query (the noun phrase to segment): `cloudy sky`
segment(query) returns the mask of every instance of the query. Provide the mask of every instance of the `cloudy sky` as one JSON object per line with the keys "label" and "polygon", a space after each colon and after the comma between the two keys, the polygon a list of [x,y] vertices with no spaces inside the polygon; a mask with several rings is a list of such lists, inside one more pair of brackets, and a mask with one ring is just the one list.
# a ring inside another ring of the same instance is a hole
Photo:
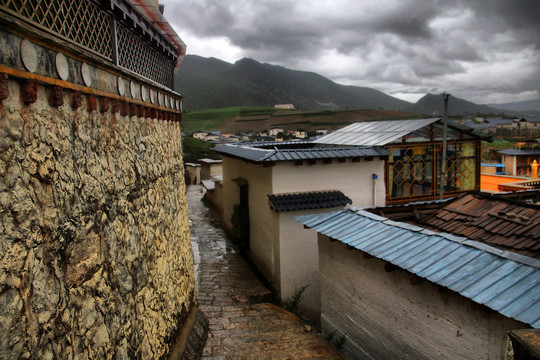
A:
{"label": "cloudy sky", "polygon": [[540,0],[254,0],[160,0],[165,6],[165,16],[187,45],[188,53],[208,57],[213,57],[232,63],[244,57],[297,70],[314,71],[338,83],[370,87],[409,101],[415,101],[428,92],[447,92],[455,96],[479,103],[520,101],[540,98]]}

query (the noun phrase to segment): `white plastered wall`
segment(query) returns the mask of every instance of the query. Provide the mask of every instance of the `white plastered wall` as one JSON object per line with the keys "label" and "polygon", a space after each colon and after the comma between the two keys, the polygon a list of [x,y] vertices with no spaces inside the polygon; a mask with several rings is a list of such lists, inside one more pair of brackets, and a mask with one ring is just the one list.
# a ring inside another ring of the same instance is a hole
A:
{"label": "white plastered wall", "polygon": [[506,347],[507,331],[527,327],[523,323],[507,318],[452,291],[438,291],[434,285],[426,281],[413,286],[409,282],[409,275],[401,270],[386,273],[383,260],[375,258],[366,259],[359,250],[348,250],[345,244],[338,241],[332,243],[325,235],[319,235],[320,274],[321,288],[321,319],[323,336],[334,331],[336,338],[347,335],[343,353],[349,359],[504,359]]}
{"label": "white plastered wall", "polygon": [[372,161],[351,162],[351,158],[340,164],[335,158],[331,164],[323,164],[322,160],[317,160],[316,165],[309,165],[305,163],[300,167],[291,162],[281,162],[276,165],[273,172],[273,194],[295,192],[329,190],[340,190],[353,201],[352,205],[362,207],[373,206],[373,173],[379,177],[376,183],[376,206],[385,206],[384,161],[377,158]]}
{"label": "white plastered wall", "polygon": [[279,267],[275,262],[278,249],[275,238],[278,230],[277,219],[272,212],[268,204],[268,199],[267,195],[272,193],[272,167],[265,167],[242,160],[223,157],[223,220],[227,228],[232,229],[230,218],[232,213],[233,206],[239,202],[239,187],[232,179],[241,178],[248,181],[250,228],[250,256],[264,276],[275,286],[279,287],[279,277],[275,270]]}
{"label": "white plastered wall", "polygon": [[[239,177],[248,181],[250,216],[250,257],[265,277],[281,294],[281,299],[285,300],[291,296],[295,289],[308,284],[312,284],[305,292],[303,304],[307,315],[318,324],[319,298],[320,291],[317,278],[318,264],[316,237],[315,232],[303,229],[303,225],[292,220],[293,214],[282,213],[276,214],[270,207],[267,194],[330,190],[340,190],[353,201],[353,206],[373,206],[373,174],[379,175],[376,184],[377,206],[385,205],[384,161],[380,160],[353,162],[348,158],[344,164],[333,160],[333,164],[325,164],[319,159],[315,165],[309,165],[305,162],[301,167],[292,162],[277,162],[272,168],[223,156],[223,219],[228,229],[232,228],[230,221],[233,206],[240,201],[238,185],[231,180]],[[333,209],[308,210],[303,213],[327,212]]]}

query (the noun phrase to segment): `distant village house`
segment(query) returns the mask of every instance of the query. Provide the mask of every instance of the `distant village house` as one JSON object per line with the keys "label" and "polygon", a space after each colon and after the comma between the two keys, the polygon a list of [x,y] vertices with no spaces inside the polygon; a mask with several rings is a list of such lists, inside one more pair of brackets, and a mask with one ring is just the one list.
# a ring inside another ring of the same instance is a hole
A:
{"label": "distant village house", "polygon": [[280,109],[291,110],[295,109],[295,108],[293,104],[277,104],[273,106],[275,107],[273,108]]}
{"label": "distant village house", "polygon": [[[405,203],[417,200],[431,200],[440,198],[440,173],[442,146],[442,120],[438,118],[427,119],[366,121],[356,123],[314,140],[314,143],[327,145],[374,146],[382,147],[390,152],[386,165],[385,176],[382,181],[386,181],[386,204]],[[472,129],[450,121],[448,127],[447,144],[446,175],[444,179],[444,197],[451,197],[467,191],[480,190],[480,150],[482,137],[473,133]]]}

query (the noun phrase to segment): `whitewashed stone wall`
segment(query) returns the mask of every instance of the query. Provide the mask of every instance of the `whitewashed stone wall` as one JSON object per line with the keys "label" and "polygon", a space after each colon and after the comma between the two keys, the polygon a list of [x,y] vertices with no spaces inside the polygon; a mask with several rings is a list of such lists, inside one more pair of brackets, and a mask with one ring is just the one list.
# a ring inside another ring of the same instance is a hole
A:
{"label": "whitewashed stone wall", "polygon": [[332,242],[325,236],[319,234],[319,255],[321,291],[321,316],[323,335],[334,333],[334,341],[345,335],[343,353],[347,359],[411,359],[505,359],[508,330],[527,328],[527,325],[504,316],[451,291],[438,291],[434,285],[426,281],[416,285],[410,285],[408,273],[400,270],[385,272],[385,262],[376,258],[365,259],[361,251],[348,249],[346,245],[338,241]]}
{"label": "whitewashed stone wall", "polygon": [[71,105],[72,92],[64,92],[64,105],[52,108],[47,102],[48,90],[40,84],[37,103],[25,106],[20,99],[19,82],[9,79],[9,96],[0,107],[0,359],[148,359],[164,357],[180,325],[194,303],[194,279],[181,151],[180,123],[135,116],[123,116],[117,112],[88,111],[85,96],[80,107],[74,110]]}

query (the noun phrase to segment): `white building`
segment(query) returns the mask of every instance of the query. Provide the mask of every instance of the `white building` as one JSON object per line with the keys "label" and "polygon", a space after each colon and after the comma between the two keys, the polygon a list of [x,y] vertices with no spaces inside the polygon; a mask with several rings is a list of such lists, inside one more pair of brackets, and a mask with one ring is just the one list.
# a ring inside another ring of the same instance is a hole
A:
{"label": "white building", "polygon": [[[299,288],[308,284],[303,309],[313,322],[318,323],[319,306],[318,261],[316,234],[304,231],[301,225],[293,221],[292,217],[305,210],[314,211],[324,208],[341,208],[351,202],[355,205],[362,206],[384,205],[384,182],[376,180],[384,175],[384,159],[389,153],[383,149],[340,147],[328,149],[312,148],[313,144],[298,142],[267,143],[219,146],[213,149],[222,155],[223,162],[223,219],[225,227],[233,232],[231,217],[241,211],[246,220],[247,234],[242,241],[249,258],[268,281],[280,300],[286,300]],[[331,192],[330,195],[321,195],[321,192]]]}

